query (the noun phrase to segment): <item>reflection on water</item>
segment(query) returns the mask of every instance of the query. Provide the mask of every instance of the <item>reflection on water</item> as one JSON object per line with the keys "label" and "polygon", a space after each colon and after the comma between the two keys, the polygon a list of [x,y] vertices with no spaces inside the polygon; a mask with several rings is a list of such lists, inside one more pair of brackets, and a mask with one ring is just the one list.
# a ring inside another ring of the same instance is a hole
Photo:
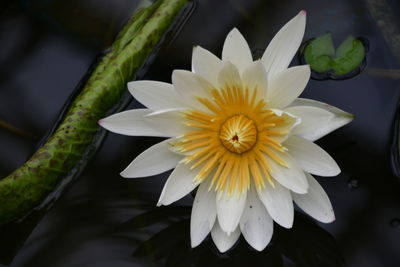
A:
{"label": "reflection on water", "polygon": [[395,218],[390,221],[390,226],[394,228],[396,228],[400,227],[400,220],[399,218]]}
{"label": "reflection on water", "polygon": [[[251,264],[255,266],[284,266],[283,262],[291,262],[298,266],[316,267],[325,266],[339,267],[344,265],[344,261],[334,237],[320,227],[308,217],[296,211],[293,228],[289,230],[274,224],[274,233],[273,238],[267,249],[261,252],[256,251],[249,246],[242,236],[230,251],[220,254],[209,236],[201,245],[193,249],[190,246],[189,228],[190,224],[190,207],[177,207],[173,206],[158,208],[134,217],[118,227],[119,232],[131,233],[141,231],[161,225],[167,225],[144,241],[140,241],[132,256],[139,258],[145,258],[147,264],[158,266],[164,264],[169,267],[206,266],[245,266]],[[137,245],[137,239],[132,243]]]}
{"label": "reflection on water", "polygon": [[357,189],[359,186],[359,181],[357,179],[351,178],[347,181],[349,182],[347,183],[349,188],[353,189]]}
{"label": "reflection on water", "polygon": [[[317,142],[337,160],[342,169],[342,174],[335,178],[318,178],[332,200],[337,220],[329,225],[318,225],[299,214],[295,217],[295,228],[289,231],[276,227],[271,245],[261,254],[250,249],[242,239],[228,255],[219,255],[210,240],[193,250],[189,246],[188,220],[190,208],[184,207],[168,210],[154,208],[167,174],[140,180],[121,179],[118,174],[138,154],[159,140],[148,138],[131,138],[110,134],[102,149],[76,185],[63,196],[41,222],[10,266],[105,266],[159,266],[157,259],[174,266],[194,264],[198,266],[213,266],[256,263],[260,266],[316,266],[343,266],[341,252],[348,266],[376,267],[383,266],[399,266],[400,260],[398,250],[400,235],[400,184],[390,168],[390,145],[393,135],[392,124],[400,97],[399,71],[400,63],[379,20],[380,13],[374,14],[370,8],[371,0],[338,1],[318,0],[293,1],[287,0],[230,0],[220,1],[202,0],[193,16],[173,44],[161,51],[147,78],[169,82],[172,70],[176,68],[189,69],[191,52],[193,45],[201,45],[219,56],[225,35],[233,27],[237,27],[245,36],[254,51],[261,51],[279,28],[302,8],[309,12],[305,40],[330,31],[338,42],[350,34],[367,38],[370,43],[367,68],[361,74],[344,81],[311,81],[302,96],[330,103],[356,115],[353,123]],[[128,0],[109,1],[105,0],[89,1],[24,1],[41,5],[55,5],[50,9],[34,9],[10,0],[0,4],[0,31],[0,118],[36,136],[35,142],[0,130],[0,173],[4,176],[23,162],[52,123],[60,108],[95,57],[134,8],[137,2]],[[114,232],[115,228],[136,214],[144,214],[134,217],[153,225],[144,228],[142,222],[128,224]],[[379,0],[391,8],[391,14],[399,14],[400,4],[394,0]],[[187,198],[176,205],[190,205],[193,199]],[[399,27],[399,17],[392,16],[391,23]],[[133,102],[130,108],[140,107],[139,103]],[[154,209],[154,215],[143,216]]]}

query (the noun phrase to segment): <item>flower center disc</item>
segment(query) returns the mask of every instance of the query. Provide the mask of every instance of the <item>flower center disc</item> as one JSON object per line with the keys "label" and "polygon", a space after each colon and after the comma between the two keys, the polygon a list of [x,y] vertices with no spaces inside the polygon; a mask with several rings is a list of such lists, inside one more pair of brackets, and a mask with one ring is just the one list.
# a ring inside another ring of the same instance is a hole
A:
{"label": "flower center disc", "polygon": [[239,154],[243,153],[251,149],[255,144],[257,140],[257,129],[253,120],[250,119],[243,115],[235,115],[226,120],[221,127],[219,137],[221,141],[225,148],[232,152]]}

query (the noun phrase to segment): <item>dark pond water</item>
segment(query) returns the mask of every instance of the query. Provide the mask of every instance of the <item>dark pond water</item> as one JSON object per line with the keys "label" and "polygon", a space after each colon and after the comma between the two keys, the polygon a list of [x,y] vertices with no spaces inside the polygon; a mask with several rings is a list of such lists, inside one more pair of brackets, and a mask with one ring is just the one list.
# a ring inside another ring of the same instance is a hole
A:
{"label": "dark pond water", "polygon": [[[10,266],[164,266],[325,266],[352,266],[359,267],[400,266],[400,182],[391,169],[391,144],[394,137],[393,125],[400,95],[400,3],[395,0],[348,0],[328,1],[315,0],[295,1],[229,0],[222,1],[200,0],[195,12],[175,40],[162,48],[146,78],[170,82],[171,70],[178,68],[189,69],[192,46],[201,45],[219,56],[226,33],[233,27],[237,27],[244,35],[255,52],[264,49],[277,30],[302,8],[309,13],[304,41],[330,31],[337,45],[351,34],[368,40],[367,66],[361,74],[350,79],[339,81],[323,81],[311,80],[303,96],[326,102],[355,114],[355,121],[317,142],[339,162],[343,172],[337,177],[319,180],[330,197],[336,213],[336,221],[331,224],[318,224],[298,213],[295,219],[294,229],[289,231],[276,227],[271,245],[263,253],[255,253],[242,239],[229,254],[219,255],[209,240],[193,251],[189,246],[189,224],[191,195],[169,208],[156,208],[155,205],[168,174],[137,180],[128,180],[120,177],[119,172],[139,153],[160,140],[156,138],[130,137],[110,134],[95,158],[78,180],[57,202],[36,227]],[[0,3],[0,119],[20,128],[26,135],[0,129],[0,176],[5,176],[23,163],[34,150],[39,140],[52,125],[61,107],[98,53],[108,46],[122,24],[136,7],[139,2],[127,0],[110,1],[100,0],[27,0],[15,1],[5,0]],[[138,103],[132,102],[130,108],[140,107]]]}

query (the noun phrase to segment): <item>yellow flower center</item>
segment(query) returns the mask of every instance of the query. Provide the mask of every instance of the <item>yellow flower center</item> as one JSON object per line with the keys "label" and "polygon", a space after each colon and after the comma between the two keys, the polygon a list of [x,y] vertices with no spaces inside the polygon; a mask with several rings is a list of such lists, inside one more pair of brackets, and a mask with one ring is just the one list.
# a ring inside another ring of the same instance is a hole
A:
{"label": "yellow flower center", "polygon": [[235,153],[240,154],[249,150],[253,147],[256,142],[257,138],[257,130],[254,121],[248,118],[243,115],[235,115],[225,121],[221,128],[220,133],[220,138],[224,146],[230,151]]}
{"label": "yellow flower center", "polygon": [[292,117],[285,113],[279,114],[267,107],[267,103],[257,96],[257,88],[243,88],[239,86],[227,86],[221,89],[211,89],[211,98],[198,98],[199,102],[206,108],[202,110],[191,110],[184,113],[184,123],[193,129],[182,136],[173,144],[178,150],[186,155],[183,162],[190,165],[191,169],[198,168],[198,173],[194,180],[201,183],[207,179],[211,179],[210,189],[213,188],[220,193],[227,192],[229,196],[234,192],[240,194],[249,188],[252,183],[258,188],[264,187],[266,181],[275,186],[271,177],[271,165],[272,161],[284,167],[288,167],[283,159],[286,149],[282,144],[296,120]]}

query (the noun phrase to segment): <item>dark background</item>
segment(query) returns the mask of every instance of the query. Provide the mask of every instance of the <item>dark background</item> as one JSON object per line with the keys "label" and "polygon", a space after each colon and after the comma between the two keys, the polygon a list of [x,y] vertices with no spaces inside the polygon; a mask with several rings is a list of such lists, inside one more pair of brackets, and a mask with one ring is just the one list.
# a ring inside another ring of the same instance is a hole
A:
{"label": "dark background", "polygon": [[[310,220],[299,215],[295,220],[306,221],[292,232],[299,234],[285,243],[286,233],[278,228],[270,247],[264,253],[269,261],[264,259],[259,266],[342,266],[339,258],[343,257],[348,267],[400,266],[400,184],[390,168],[390,147],[394,134],[392,126],[400,94],[400,3],[394,0],[353,0],[323,1],[313,0],[297,1],[227,0],[221,1],[199,0],[196,10],[176,39],[163,47],[148,73],[147,78],[169,82],[172,69],[189,69],[193,45],[200,45],[220,56],[225,35],[234,27],[238,28],[246,38],[256,57],[260,57],[266,46],[278,29],[302,9],[307,9],[307,26],[304,41],[330,31],[337,46],[350,34],[368,39],[367,67],[360,75],[341,81],[311,81],[302,96],[326,102],[355,114],[355,121],[317,142],[338,161],[343,173],[335,178],[318,178],[331,199],[337,219],[333,224],[315,226]],[[191,195],[176,204],[178,212],[159,212],[155,205],[168,174],[142,179],[122,179],[119,174],[137,154],[162,139],[143,137],[131,137],[109,134],[104,144],[77,182],[61,197],[38,225],[10,266],[158,266],[164,264],[171,252],[158,255],[159,245],[169,246],[174,251],[183,251],[178,257],[190,262],[187,266],[205,266],[199,257],[213,255],[215,266],[224,264],[241,253],[250,267],[257,259],[257,254],[247,247],[244,240],[228,255],[218,255],[209,241],[205,242],[207,252],[197,253],[195,258],[187,245],[190,232],[185,229],[190,209],[179,210],[179,206],[191,204]],[[97,55],[110,44],[123,23],[137,7],[139,1],[121,0],[110,1],[102,0],[31,0],[17,1],[3,0],[0,4],[0,120],[8,122],[24,132],[16,133],[0,128],[0,177],[4,177],[24,162],[35,149],[40,139],[52,125],[61,107]],[[178,225],[170,231],[170,235],[157,239],[141,253],[131,253],[167,225]],[[116,230],[119,225],[133,217],[151,211],[157,224],[145,216],[140,227],[134,226]],[[185,241],[175,246],[171,239],[178,237]],[[310,255],[316,259],[299,259],[299,255]],[[129,108],[140,107],[134,100]],[[292,64],[299,64],[296,58]]]}

